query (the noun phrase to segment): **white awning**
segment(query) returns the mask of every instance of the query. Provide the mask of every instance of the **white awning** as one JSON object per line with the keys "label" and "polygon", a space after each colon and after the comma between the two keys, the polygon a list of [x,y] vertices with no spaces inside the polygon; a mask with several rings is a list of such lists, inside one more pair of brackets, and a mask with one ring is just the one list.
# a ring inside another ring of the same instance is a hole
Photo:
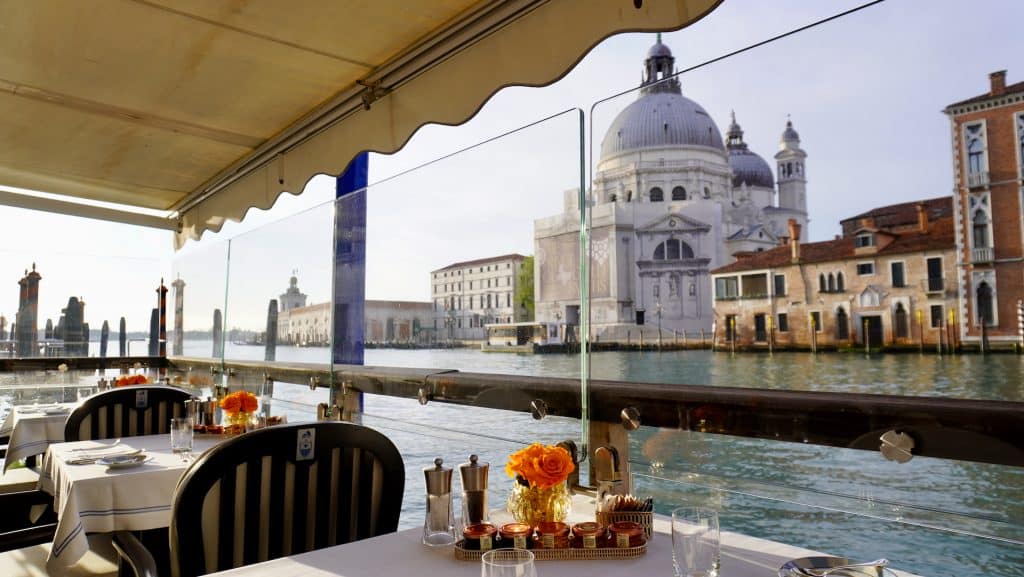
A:
{"label": "white awning", "polygon": [[[239,1],[235,0],[0,0],[0,185],[164,211],[177,222],[176,247],[208,230],[219,230],[226,219],[240,220],[249,208],[269,209],[283,191],[298,193],[316,173],[338,175],[359,151],[395,152],[424,123],[460,124],[472,116],[493,93],[507,85],[545,85],[561,77],[591,48],[613,32],[679,29],[706,15],[721,0],[348,0]],[[74,204],[61,202],[59,210],[73,210]]]}

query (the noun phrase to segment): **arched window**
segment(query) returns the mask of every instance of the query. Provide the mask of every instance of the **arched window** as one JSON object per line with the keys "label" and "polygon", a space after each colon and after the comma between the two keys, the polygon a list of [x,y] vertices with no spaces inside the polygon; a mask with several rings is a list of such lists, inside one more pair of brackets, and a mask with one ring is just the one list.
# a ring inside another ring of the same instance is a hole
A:
{"label": "arched window", "polygon": [[823,273],[819,275],[819,292],[827,292],[827,289],[825,277]]}
{"label": "arched window", "polygon": [[655,187],[650,190],[649,196],[650,202],[662,202],[664,199],[664,194],[661,188]]}
{"label": "arched window", "polygon": [[615,193],[611,193],[609,196],[609,202],[613,203],[617,202],[617,196]]}
{"label": "arched window", "polygon": [[983,281],[978,287],[976,292],[977,312],[978,320],[982,322],[987,326],[992,326],[994,323],[992,290],[989,284]]}
{"label": "arched window", "polygon": [[835,278],[832,272],[828,276],[827,284],[828,288],[828,292],[833,292],[836,290],[835,283]]}
{"label": "arched window", "polygon": [[844,292],[845,289],[844,284],[844,277],[842,272],[838,272],[836,279],[836,290],[839,292]]}
{"label": "arched window", "polygon": [[849,340],[849,321],[848,316],[844,308],[840,306],[836,312],[837,334],[837,338],[840,340]]}
{"label": "arched window", "polygon": [[984,248],[989,246],[988,239],[988,220],[983,211],[980,210],[976,212],[972,221],[972,232],[974,248]]}
{"label": "arched window", "polygon": [[630,190],[626,192],[626,201],[627,203],[632,201],[632,191]]}
{"label": "arched window", "polygon": [[656,246],[654,253],[654,260],[671,260],[690,259],[695,257],[691,247],[688,244],[677,239],[669,239]]}
{"label": "arched window", "polygon": [[682,201],[687,200],[687,194],[685,188],[681,186],[675,186],[672,191],[672,201]]}

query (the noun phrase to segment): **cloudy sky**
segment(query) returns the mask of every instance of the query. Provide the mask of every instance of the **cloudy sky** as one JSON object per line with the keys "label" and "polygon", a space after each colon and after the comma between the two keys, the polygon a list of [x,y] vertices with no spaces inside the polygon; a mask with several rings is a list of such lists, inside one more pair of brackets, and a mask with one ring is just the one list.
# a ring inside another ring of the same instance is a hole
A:
{"label": "cloudy sky", "polygon": [[[751,149],[770,160],[788,115],[801,136],[807,159],[810,239],[828,239],[839,232],[838,220],[880,205],[950,195],[952,187],[950,135],[945,105],[988,91],[988,72],[1008,69],[1008,82],[1024,81],[1024,38],[1019,32],[1024,6],[1019,0],[890,0],[861,12],[681,76],[683,94],[703,105],[724,133],[734,109]],[[432,126],[422,128],[403,151],[391,157],[371,156],[369,210],[367,298],[429,300],[429,272],[453,262],[513,252],[533,253],[533,220],[562,214],[564,191],[580,184],[580,151],[598,150],[606,127],[636,93],[601,101],[638,85],[643,58],[654,39],[654,34],[623,34],[602,42],[557,84],[542,88],[508,88],[495,95],[475,118],[460,127]],[[316,302],[330,297],[331,179],[314,180],[301,197],[284,196],[270,212],[252,211],[247,220],[174,254],[164,233],[0,207],[5,243],[0,244],[0,314],[13,318],[17,304],[17,278],[36,260],[43,275],[40,317],[56,319],[69,296],[84,296],[92,326],[127,315],[130,328],[145,328],[160,274],[187,277],[187,318],[206,319],[227,293],[229,326],[261,327],[268,300],[283,291],[292,270],[297,270],[302,289]],[[835,0],[726,0],[713,14],[689,28],[664,35],[680,70],[859,4]],[[510,134],[408,173],[417,166],[509,132]],[[587,136],[580,140],[580,111]],[[229,275],[227,240],[232,238]]]}

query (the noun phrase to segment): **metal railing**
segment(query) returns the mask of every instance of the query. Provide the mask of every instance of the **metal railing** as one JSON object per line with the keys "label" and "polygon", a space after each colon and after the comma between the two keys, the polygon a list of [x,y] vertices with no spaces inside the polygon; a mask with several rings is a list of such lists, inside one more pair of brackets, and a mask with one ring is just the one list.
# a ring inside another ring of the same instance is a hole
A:
{"label": "metal railing", "polygon": [[930,277],[922,280],[921,279],[922,287],[927,293],[939,293],[947,291],[946,280],[944,277]]}
{"label": "metal railing", "polygon": [[[593,422],[629,427],[638,423],[646,426],[877,451],[884,444],[879,438],[892,430],[913,439],[912,455],[1019,466],[1024,466],[1024,403],[1016,402],[865,394],[777,390],[697,385],[590,380],[589,415]],[[312,380],[339,390],[478,407],[533,413],[542,405],[547,415],[581,418],[580,379],[461,372],[457,370],[371,367],[349,365],[332,367],[316,364],[233,361],[224,363],[224,370],[243,382],[258,382],[267,377],[283,382],[308,383]],[[172,368],[208,367],[209,359],[171,358]]]}

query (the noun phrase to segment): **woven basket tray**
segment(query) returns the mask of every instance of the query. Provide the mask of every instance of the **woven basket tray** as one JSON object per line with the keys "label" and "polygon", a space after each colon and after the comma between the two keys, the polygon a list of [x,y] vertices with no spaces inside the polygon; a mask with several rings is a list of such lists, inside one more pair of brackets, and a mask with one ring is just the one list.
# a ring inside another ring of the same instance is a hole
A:
{"label": "woven basket tray", "polygon": [[[537,561],[556,560],[596,560],[627,559],[636,558],[646,553],[647,547],[646,544],[637,547],[623,548],[598,548],[594,549],[578,548],[536,549],[530,549]],[[457,560],[479,562],[485,551],[463,549],[463,541],[459,541],[454,548],[454,555]]]}
{"label": "woven basket tray", "polygon": [[613,512],[596,512],[596,521],[603,526],[607,526],[615,522],[627,521],[638,523],[644,527],[646,539],[650,541],[653,535],[653,512],[636,512],[628,511],[622,512],[617,511]]}

